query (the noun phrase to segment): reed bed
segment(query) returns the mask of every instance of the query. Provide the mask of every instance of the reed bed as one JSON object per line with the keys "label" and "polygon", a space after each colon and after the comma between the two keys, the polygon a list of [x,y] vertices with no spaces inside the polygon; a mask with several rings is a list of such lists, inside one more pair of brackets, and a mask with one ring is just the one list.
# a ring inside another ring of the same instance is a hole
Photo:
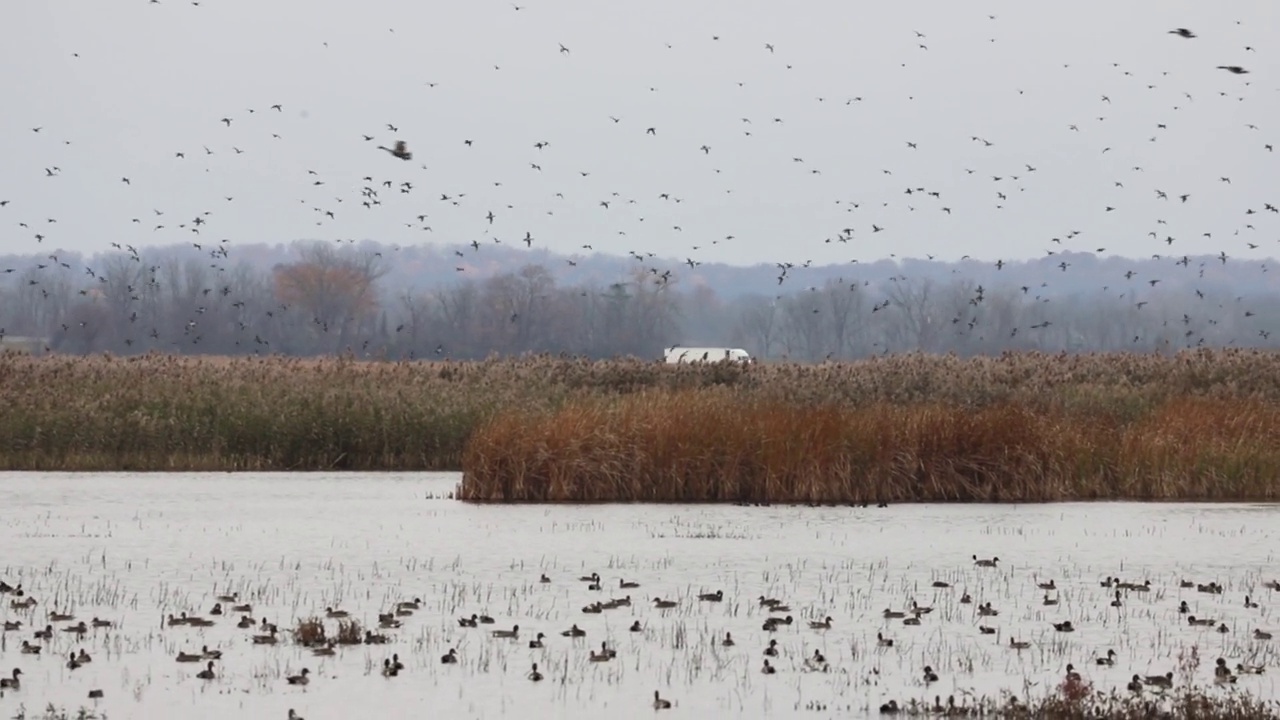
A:
{"label": "reed bed", "polygon": [[981,358],[909,355],[846,363],[670,366],[640,359],[601,361],[543,357],[464,362],[368,362],[342,358],[89,357],[0,355],[0,470],[364,470],[464,470],[459,498],[490,502],[695,501],[779,502],[1040,501],[1082,499],[1273,500],[1280,492],[1280,354],[1227,349],[1164,355],[1109,354],[1087,355],[1010,354]]}

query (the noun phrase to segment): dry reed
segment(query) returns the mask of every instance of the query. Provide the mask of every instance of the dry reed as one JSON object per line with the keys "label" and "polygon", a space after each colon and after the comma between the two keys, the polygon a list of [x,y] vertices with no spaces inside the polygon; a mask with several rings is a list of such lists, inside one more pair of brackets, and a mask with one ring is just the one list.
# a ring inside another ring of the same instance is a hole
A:
{"label": "dry reed", "polygon": [[465,470],[459,497],[479,501],[726,501],[765,502],[1037,501],[1079,499],[1168,499],[1265,500],[1280,496],[1280,356],[1256,350],[1191,351],[1174,356],[1009,354],[990,358],[913,355],[823,365],[677,366],[638,360],[595,361],[538,357],[470,362],[359,362],[347,359],[0,356],[0,470]]}

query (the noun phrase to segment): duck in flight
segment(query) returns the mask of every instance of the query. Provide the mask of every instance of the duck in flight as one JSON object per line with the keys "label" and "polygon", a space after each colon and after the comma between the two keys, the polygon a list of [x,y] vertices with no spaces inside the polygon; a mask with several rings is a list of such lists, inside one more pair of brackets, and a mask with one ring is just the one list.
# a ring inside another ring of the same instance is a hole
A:
{"label": "duck in flight", "polygon": [[408,151],[405,141],[396,141],[394,149],[383,146],[378,146],[378,148],[386,151],[397,158],[408,161],[412,159],[412,153]]}

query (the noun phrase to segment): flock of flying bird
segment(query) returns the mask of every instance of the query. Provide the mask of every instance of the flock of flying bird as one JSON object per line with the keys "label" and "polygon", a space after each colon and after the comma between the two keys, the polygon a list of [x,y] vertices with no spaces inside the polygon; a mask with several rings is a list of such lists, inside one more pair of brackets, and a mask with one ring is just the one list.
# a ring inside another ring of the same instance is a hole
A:
{"label": "flock of flying bird", "polygon": [[[408,199],[420,197],[423,185],[431,181],[426,163],[411,150],[419,139],[401,137],[377,145],[377,134],[362,134],[362,140],[372,148],[388,153],[389,158],[408,164],[417,164],[423,172],[422,177],[395,178],[396,168],[382,168],[362,176],[357,183],[354,178],[331,181],[335,183],[351,181],[359,186],[358,198],[332,196],[327,203],[313,196],[303,199],[302,203],[311,207],[318,225],[335,221],[341,209],[339,204],[353,198],[365,211],[384,210],[391,202],[387,196],[404,196],[405,201],[417,204],[403,219],[404,227],[431,232],[431,217],[441,212],[434,208],[424,208],[422,201]],[[189,241],[195,250],[207,254],[212,268],[218,273],[230,272],[231,242],[230,238],[220,238],[215,241],[203,240],[203,233],[212,227],[220,214],[208,209],[175,224],[162,209],[154,209],[153,233],[165,232],[164,237],[172,238],[172,231],[179,231],[191,237]],[[961,209],[944,200],[942,192],[910,181],[903,192],[907,199],[905,207],[898,203],[883,202],[878,209],[872,203],[841,198],[833,201],[847,213],[859,218],[871,212],[916,212],[916,202],[933,203],[933,210],[949,217]],[[495,222],[502,222],[504,213],[515,211],[515,206],[508,204],[474,209],[476,228],[484,237],[484,242],[474,239],[454,252],[462,259],[482,253],[486,243],[502,244],[503,240],[493,233]],[[990,176],[994,186],[995,208],[1001,209],[1013,203],[1017,192],[1026,192],[1026,181],[1040,169],[1032,157],[1018,170],[1010,168]],[[1175,245],[1178,240],[1166,226],[1167,221],[1157,218],[1154,229],[1148,233],[1163,253],[1154,253],[1153,258],[1169,261],[1173,266],[1191,270],[1194,262],[1201,278],[1205,270],[1205,257],[1197,259],[1190,254],[1178,254]],[[884,219],[873,218],[865,221],[852,222],[835,230],[834,235],[818,240],[826,245],[855,243],[869,236],[880,236],[894,231]],[[34,218],[11,219],[23,215],[23,209],[0,197],[0,209],[9,214],[11,222],[20,230],[29,232],[38,245],[49,247],[56,241],[52,235],[57,219],[51,217],[40,227],[32,227],[36,222]],[[106,278],[93,267],[74,268],[55,251],[37,265],[40,272],[82,272],[80,295],[93,295],[94,282],[106,282]],[[655,252],[632,248],[627,254],[645,265],[651,280],[658,285],[666,285],[677,277],[670,266],[665,268]],[[144,241],[133,242],[111,242],[112,248],[147,269],[147,284],[158,285],[157,266],[145,258]],[[704,237],[696,241],[683,264],[694,273],[704,261],[697,259],[699,251],[711,250],[711,246],[730,247],[737,236],[729,234],[716,238]],[[250,108],[247,118],[234,113],[218,116],[215,122],[226,130],[267,114],[284,119],[286,110],[284,103],[272,103],[263,114]],[[630,120],[613,114],[600,120],[610,125],[626,128],[644,138],[657,139],[663,136],[662,127],[643,122],[633,126]],[[1079,230],[1063,231],[1052,239],[1046,252],[1049,256],[1057,255],[1074,243],[1089,242]],[[1248,221],[1235,230],[1236,235],[1257,230],[1250,215],[1280,213],[1279,200],[1241,210]],[[555,148],[549,140],[539,140],[532,145],[536,157],[527,163],[530,171],[540,174],[546,161],[540,158],[552,158]],[[441,191],[435,203],[451,210],[471,203],[470,191]],[[1156,187],[1150,189],[1156,199],[1185,205],[1195,201],[1193,193]],[[813,261],[779,260],[777,283],[780,287],[799,270],[811,265]],[[613,192],[596,203],[603,213],[617,205],[634,206],[642,203],[639,198],[626,196],[618,192]],[[192,352],[191,337],[198,341],[202,307],[190,307],[191,319],[184,333],[188,344],[174,344]],[[521,228],[510,244],[527,249],[547,245],[532,229]],[[776,126],[786,123],[782,116],[763,118],[740,117],[743,136],[751,138],[756,132],[756,120]],[[1210,231],[1203,236],[1218,244],[1217,261],[1225,265],[1236,254],[1234,247],[1214,238]],[[331,180],[322,177],[318,171],[308,170],[305,183],[311,190],[326,191]],[[216,278],[204,291],[199,303],[212,292],[226,296],[233,292],[231,285]],[[1186,27],[1166,31],[1177,38],[1177,42],[1202,42],[1198,34]],[[689,199],[659,189],[653,196],[664,205],[679,205]],[[1251,77],[1250,69],[1234,63],[1216,66],[1229,75]],[[577,57],[566,44],[557,43],[550,51],[563,57],[565,62],[575,62]],[[690,153],[712,156],[715,148],[712,143],[704,142],[689,148]],[[46,178],[58,179],[65,172],[61,166],[51,164],[43,170]],[[808,174],[821,175],[821,169],[807,165],[803,157],[791,157],[793,165],[808,168]],[[973,134],[969,140],[987,149],[999,141]],[[921,152],[921,143],[914,140],[904,140],[902,147],[905,152]],[[255,312],[269,313],[284,312],[290,309],[287,304],[263,308],[255,308]],[[480,142],[480,138],[464,137],[453,140],[461,146],[471,148]],[[277,120],[268,131],[273,139],[281,140],[284,129]],[[891,169],[882,169],[883,185],[899,182]],[[914,37],[920,50],[927,51],[926,34],[915,30]],[[1133,306],[1140,310],[1152,300],[1139,298],[1131,286]],[[159,339],[160,329],[137,328],[136,334],[140,337],[147,333],[153,339]],[[773,42],[761,44],[761,51],[773,56],[781,51]],[[971,303],[975,308],[984,301],[984,289],[979,285]],[[188,150],[172,151],[174,162],[188,161]],[[41,125],[30,129],[39,138],[48,137],[50,130]],[[1235,241],[1242,249],[1256,250],[1261,245],[1252,241]],[[1168,129],[1169,123],[1158,123],[1150,140],[1156,141],[1160,133]],[[404,134],[395,123],[386,123],[385,130],[393,136]],[[1063,131],[1081,133],[1081,123],[1064,123]],[[202,152],[206,157],[224,153],[204,143]],[[864,97],[855,95],[846,99],[845,106],[863,104]],[[136,287],[130,286],[130,302],[141,302],[141,294]],[[1154,290],[1162,278],[1137,278]],[[1101,105],[1111,107],[1113,93],[1099,95]],[[1090,241],[1088,251],[1102,254],[1106,247],[1093,247],[1104,241]],[[131,217],[130,222],[139,230],[146,225],[142,217]],[[1275,149],[1271,143],[1259,143],[1259,152],[1271,153]],[[998,271],[1008,265],[1004,259],[994,259],[991,264]],[[118,182],[134,188],[134,178],[122,175]],[[1121,288],[1119,277],[1110,282],[1104,278],[1100,281],[1106,291],[1110,283]],[[981,176],[977,170],[964,168],[965,175],[975,180]],[[1117,63],[1112,68],[1128,77],[1134,74]],[[870,312],[877,312],[885,308],[890,301],[875,303]],[[466,261],[455,268],[458,273],[472,272]],[[1051,323],[1047,320],[1030,327],[1031,331],[1047,328]],[[1057,266],[1066,273],[1071,266],[1069,259],[1064,259]],[[721,42],[721,36],[715,33],[705,41],[714,45]],[[232,157],[248,152],[235,145],[231,145]],[[43,281],[38,276],[25,281],[35,287]],[[1126,281],[1133,280],[1137,272],[1130,270],[1123,275]],[[582,250],[595,251],[596,244],[588,243],[581,245]],[[0,267],[0,273],[13,273],[21,268]],[[585,179],[592,175],[591,171],[579,169],[578,174]],[[1116,205],[1108,205],[1100,212],[1109,213],[1117,209]],[[551,240],[550,247],[564,247],[563,241]],[[501,190],[504,182],[492,181],[493,189]],[[252,334],[249,325],[241,322],[241,331]],[[673,224],[670,232],[682,232],[681,224]],[[1232,90],[1220,90],[1221,97],[1230,97]],[[1219,182],[1230,184],[1231,178],[1223,175]],[[1191,93],[1184,93],[1186,102],[1194,102]],[[1251,133],[1259,128],[1251,123],[1246,126]],[[564,192],[556,191],[555,197],[564,200]],[[1123,181],[1116,180],[1117,190],[1124,188]],[[224,196],[224,202],[231,203],[235,196]],[[267,343],[255,335],[254,341],[261,345]],[[1103,154],[1111,152],[1112,146],[1101,148]],[[1246,52],[1256,51],[1252,46],[1243,46]],[[1133,166],[1133,172],[1142,172],[1142,166]],[[571,258],[564,261],[575,266],[577,261]],[[528,10],[523,6],[514,6],[515,11]],[[127,344],[133,345],[137,338],[130,337]],[[977,318],[967,323],[972,330]],[[426,87],[433,88],[439,83],[429,82]],[[1257,330],[1265,339],[1267,330]],[[819,102],[826,102],[828,97],[818,97]],[[1196,295],[1203,299],[1203,294],[1197,288]],[[618,230],[618,235],[626,235],[626,230]],[[1192,316],[1186,315],[1183,320],[1190,322]],[[1215,311],[1206,307],[1205,315]],[[518,321],[518,316],[512,315],[512,322]],[[995,21],[997,16],[991,15],[988,20]],[[602,237],[594,243],[606,242]],[[63,330],[72,329],[64,323]],[[51,186],[49,192],[59,192]],[[0,339],[5,332],[0,327]],[[1252,83],[1246,79],[1245,88]],[[0,214],[0,223],[6,221]]]}

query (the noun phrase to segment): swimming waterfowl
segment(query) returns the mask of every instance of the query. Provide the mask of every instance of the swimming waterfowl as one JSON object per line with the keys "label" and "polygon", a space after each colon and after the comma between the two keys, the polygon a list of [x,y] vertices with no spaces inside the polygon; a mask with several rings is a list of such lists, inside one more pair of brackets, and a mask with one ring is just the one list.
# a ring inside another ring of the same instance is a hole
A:
{"label": "swimming waterfowl", "polygon": [[458,620],[460,627],[472,627],[470,628],[478,627],[478,615],[472,614],[470,618],[461,618]]}
{"label": "swimming waterfowl", "polygon": [[777,657],[779,653],[777,646],[778,643],[776,639],[772,639],[767,647],[764,649],[763,654],[770,657]]}
{"label": "swimming waterfowl", "polygon": [[380,618],[379,623],[379,629],[396,629],[402,627],[402,623],[393,617],[386,617],[384,618]]}
{"label": "swimming waterfowl", "polygon": [[988,602],[979,606],[979,616],[998,616],[999,612],[993,608],[990,602]]}
{"label": "swimming waterfowl", "polygon": [[1139,675],[1135,674],[1130,682],[1126,686],[1129,691],[1136,693],[1141,693],[1144,687]]}
{"label": "swimming waterfowl", "polygon": [[237,627],[241,629],[248,629],[252,628],[255,624],[254,619],[249,616],[245,615],[241,619],[237,624]]}
{"label": "swimming waterfowl", "polygon": [[819,650],[815,649],[814,654],[805,660],[805,668],[811,671],[827,671],[829,667],[824,657]]}
{"label": "swimming waterfowl", "polygon": [[286,677],[286,679],[288,684],[293,685],[305,685],[309,684],[309,669],[303,668],[300,674]]}
{"label": "swimming waterfowl", "polygon": [[1188,588],[1192,588],[1195,586],[1194,582],[1184,579],[1179,582],[1179,587],[1184,589]]}
{"label": "swimming waterfowl", "polygon": [[583,607],[581,612],[588,614],[599,614],[603,612],[603,604],[596,602]]}
{"label": "swimming waterfowl", "polygon": [[1173,672],[1168,672],[1164,675],[1146,676],[1143,680],[1144,684],[1158,687],[1169,688],[1173,687]]}
{"label": "swimming waterfowl", "polygon": [[92,660],[91,656],[82,648],[81,648],[75,658],[78,663],[82,665],[90,663]]}
{"label": "swimming waterfowl", "polygon": [[586,635],[586,632],[574,624],[569,629],[561,632],[561,635],[565,637],[582,637]]}
{"label": "swimming waterfowl", "polygon": [[663,699],[659,696],[659,691],[655,690],[654,695],[654,700],[653,705],[654,709],[669,709],[673,706],[669,700]]}
{"label": "swimming waterfowl", "polygon": [[72,670],[77,669],[83,665],[78,661],[76,654],[74,652],[69,654],[69,659],[66,665],[67,669]]}
{"label": "swimming waterfowl", "polygon": [[609,654],[603,652],[598,654],[593,650],[591,649],[589,659],[592,662],[605,662],[610,660],[613,658]]}
{"label": "swimming waterfowl", "polygon": [[1271,640],[1273,637],[1272,633],[1264,631],[1260,629],[1255,629],[1253,635],[1254,638],[1260,640]]}
{"label": "swimming waterfowl", "polygon": [[[15,588],[3,581],[0,581],[0,594],[7,594],[12,592]],[[21,584],[16,587],[20,588]]]}
{"label": "swimming waterfowl", "polygon": [[537,682],[543,680],[543,675],[539,672],[537,663],[533,663],[532,666],[531,671],[528,673],[527,678],[532,681]]}
{"label": "swimming waterfowl", "polygon": [[1250,596],[1246,595],[1244,601],[1244,605],[1246,609],[1256,609],[1260,606],[1255,602],[1251,601]]}
{"label": "swimming waterfowl", "polygon": [[458,661],[457,656],[457,652],[455,648],[450,648],[448,652],[441,657],[441,664],[456,664]]}
{"label": "swimming waterfowl", "polygon": [[970,594],[964,593],[959,601],[962,604],[972,604],[972,599]]}
{"label": "swimming waterfowl", "polygon": [[295,710],[291,708],[288,711],[287,720],[305,720],[302,716],[298,715]]}
{"label": "swimming waterfowl", "polygon": [[882,616],[886,619],[897,619],[905,617],[905,612],[897,611],[893,611],[887,608],[883,611]]}
{"label": "swimming waterfowl", "polygon": [[1054,606],[1059,604],[1059,600],[1056,598],[1051,598],[1049,594],[1046,592],[1043,597],[1043,602],[1041,603],[1045,606]]}
{"label": "swimming waterfowl", "polygon": [[933,581],[931,585],[934,588],[947,588],[952,587],[950,583],[943,581]]}
{"label": "swimming waterfowl", "polygon": [[53,630],[51,625],[46,625],[45,629],[34,632],[34,636],[36,639],[51,640],[53,637]]}
{"label": "swimming waterfowl", "polygon": [[69,613],[50,612],[48,615],[48,619],[53,622],[59,622],[70,621],[74,619],[74,615]]}
{"label": "swimming waterfowl", "polygon": [[1116,652],[1112,649],[1108,649],[1106,656],[1096,658],[1096,664],[1100,666],[1114,666]]}
{"label": "swimming waterfowl", "polygon": [[832,626],[832,618],[828,615],[823,621],[810,621],[809,624],[810,629],[830,629]]}
{"label": "swimming waterfowl", "polygon": [[331,657],[336,655],[336,641],[332,639],[325,641],[324,646],[312,649],[312,655],[319,657]]}
{"label": "swimming waterfowl", "polygon": [[911,612],[918,616],[931,613],[935,609],[931,606],[927,607],[918,605],[914,598],[911,602]]}
{"label": "swimming waterfowl", "polygon": [[980,559],[975,555],[973,555],[974,565],[980,567],[996,567],[999,560],[997,556],[990,559]]}
{"label": "swimming waterfowl", "polygon": [[763,630],[771,632],[775,631],[779,625],[791,625],[794,619],[789,615],[784,618],[770,617],[765,620],[762,626]]}
{"label": "swimming waterfowl", "polygon": [[908,626],[919,626],[923,623],[918,616],[913,616],[907,618],[903,620],[903,625]]}
{"label": "swimming waterfowl", "polygon": [[1229,627],[1224,623],[1220,623],[1216,629],[1216,631],[1223,634],[1229,633]]}
{"label": "swimming waterfowl", "polygon": [[234,603],[238,602],[239,598],[238,592],[234,592],[230,594],[217,595],[214,600],[221,603]]}
{"label": "swimming waterfowl", "polygon": [[36,605],[37,601],[32,597],[28,597],[22,600],[12,600],[10,604],[11,609],[20,610],[30,609]]}
{"label": "swimming waterfowl", "polygon": [[926,684],[938,681],[937,675],[930,666],[925,666],[923,673],[923,680]]}
{"label": "swimming waterfowl", "polygon": [[1273,580],[1263,584],[1263,587],[1275,591],[1280,592],[1280,580]]}
{"label": "swimming waterfowl", "polygon": [[894,641],[889,638],[885,638],[882,633],[877,632],[877,643],[879,647],[894,647]]}
{"label": "swimming waterfowl", "polygon": [[1263,674],[1265,669],[1264,666],[1258,665],[1252,665],[1238,664],[1236,670],[1242,674]]}
{"label": "swimming waterfowl", "polygon": [[372,631],[366,630],[363,642],[366,644],[385,644],[389,641],[387,635],[373,633]]}
{"label": "swimming waterfowl", "polygon": [[35,645],[31,645],[27,640],[22,641],[21,654],[38,654],[42,651],[42,646]]}
{"label": "swimming waterfowl", "polygon": [[4,631],[15,631],[20,629],[22,625],[21,621],[4,621]]}
{"label": "swimming waterfowl", "polygon": [[549,577],[545,573],[541,574],[539,582],[545,584],[552,582]]}
{"label": "swimming waterfowl", "polygon": [[587,589],[591,591],[598,591],[602,590],[602,584],[597,582],[592,583],[588,584]]}
{"label": "swimming waterfowl", "polygon": [[114,622],[107,620],[102,620],[94,616],[91,622],[92,627],[97,628],[110,628],[114,627]]}
{"label": "swimming waterfowl", "polygon": [[383,677],[394,677],[398,676],[399,671],[397,667],[393,665],[390,659],[384,659],[384,663],[381,672]]}
{"label": "swimming waterfowl", "polygon": [[1071,621],[1067,620],[1059,623],[1052,623],[1056,632],[1074,632],[1075,629]]}
{"label": "swimming waterfowl", "polygon": [[216,675],[214,671],[214,664],[211,660],[207,665],[205,669],[197,673],[196,677],[203,680],[212,680],[216,678]]}
{"label": "swimming waterfowl", "polygon": [[249,604],[236,604],[231,607],[231,612],[242,613],[247,613],[252,612],[252,606]]}
{"label": "swimming waterfowl", "polygon": [[676,601],[672,601],[664,600],[660,598],[654,598],[655,607],[659,609],[668,609],[676,607],[677,603]]}
{"label": "swimming waterfowl", "polygon": [[210,610],[209,614],[213,615],[218,616],[223,614],[222,604],[219,602],[214,605]]}
{"label": "swimming waterfowl", "polygon": [[980,634],[991,635],[996,634],[997,630],[993,627],[982,625],[978,627]]}
{"label": "swimming waterfowl", "polygon": [[185,618],[185,624],[196,627],[209,627],[215,625],[215,622],[207,619],[195,616]]}
{"label": "swimming waterfowl", "polygon": [[1188,624],[1194,626],[1212,626],[1216,624],[1216,621],[1211,619],[1198,619],[1192,615],[1188,615]]}
{"label": "swimming waterfowl", "polygon": [[724,638],[721,642],[721,646],[726,647],[733,647],[736,643],[732,638],[731,633],[727,632],[726,633]]}
{"label": "swimming waterfowl", "polygon": [[762,674],[776,674],[776,668],[770,664],[769,660],[766,659],[763,661]]}
{"label": "swimming waterfowl", "polygon": [[176,661],[180,663],[199,662],[206,659],[200,654],[193,654],[180,651],[177,656]]}
{"label": "swimming waterfowl", "polygon": [[1114,598],[1111,602],[1110,605],[1117,608],[1122,607],[1121,595],[1120,591],[1116,591]]}
{"label": "swimming waterfowl", "polygon": [[88,627],[84,621],[81,621],[76,624],[63,628],[62,631],[68,633],[73,633],[79,635],[85,635],[88,631]]}
{"label": "swimming waterfowl", "polygon": [[1214,670],[1215,682],[1221,684],[1235,683],[1238,679],[1231,671],[1225,659],[1221,657],[1217,659]]}
{"label": "swimming waterfowl", "polygon": [[397,609],[408,610],[416,610],[421,608],[422,602],[420,598],[415,597],[412,601],[403,601],[397,604]]}
{"label": "swimming waterfowl", "polygon": [[1045,590],[1053,590],[1057,589],[1055,582],[1052,578],[1050,581],[1037,583],[1038,588]]}
{"label": "swimming waterfowl", "polygon": [[636,620],[632,624],[629,629],[630,632],[642,632],[643,630],[640,621]]}
{"label": "swimming waterfowl", "polygon": [[637,582],[626,581],[620,578],[619,581],[619,587],[625,589],[637,588],[641,585]]}
{"label": "swimming waterfowl", "polygon": [[879,711],[881,714],[892,715],[898,714],[900,709],[895,699],[890,701],[880,706]]}
{"label": "swimming waterfowl", "polygon": [[1201,593],[1212,594],[1221,594],[1223,590],[1222,586],[1213,581],[1203,585],[1197,585],[1197,591]]}
{"label": "swimming waterfowl", "polygon": [[270,626],[268,634],[263,635],[261,634],[252,636],[252,644],[271,645],[277,644],[277,630],[274,625]]}
{"label": "swimming waterfowl", "polygon": [[779,603],[769,607],[769,613],[788,613],[792,611],[789,605]]}
{"label": "swimming waterfowl", "polygon": [[598,583],[601,577],[594,571],[591,575],[587,576],[582,576],[578,578],[579,581],[593,583]]}
{"label": "swimming waterfowl", "polygon": [[611,609],[616,609],[622,607],[630,607],[632,604],[630,594],[623,598],[614,598],[603,604],[602,608],[608,610]]}
{"label": "swimming waterfowl", "polygon": [[19,676],[23,674],[20,668],[14,668],[9,678],[0,678],[0,688],[11,689],[15,690],[20,689],[20,680]]}
{"label": "swimming waterfowl", "polygon": [[700,594],[698,597],[700,601],[719,602],[723,599],[723,590],[717,590],[717,592]]}
{"label": "swimming waterfowl", "polygon": [[211,650],[206,646],[202,646],[202,654],[205,659],[217,660],[221,659],[223,654],[221,650]]}
{"label": "swimming waterfowl", "polygon": [[513,639],[518,637],[519,626],[514,624],[512,630],[495,630],[491,633],[494,638],[511,638]]}
{"label": "swimming waterfowl", "polygon": [[768,598],[762,595],[758,597],[758,602],[761,607],[767,607],[780,604],[783,602],[777,599],[772,598]]}
{"label": "swimming waterfowl", "polygon": [[1029,649],[1031,645],[1030,641],[1018,641],[1012,638],[1010,640],[1010,647],[1018,650],[1025,649]]}
{"label": "swimming waterfowl", "polygon": [[349,617],[349,612],[342,610],[336,610],[331,607],[326,607],[326,617],[333,619],[343,619]]}
{"label": "swimming waterfowl", "polygon": [[1179,609],[1179,614],[1189,614],[1189,605],[1185,600],[1180,602]]}
{"label": "swimming waterfowl", "polygon": [[1081,679],[1081,675],[1075,671],[1073,664],[1067,663],[1065,678],[1070,681],[1079,682]]}
{"label": "swimming waterfowl", "polygon": [[104,696],[104,691],[100,689],[92,689],[88,691],[88,699],[102,699]]}

